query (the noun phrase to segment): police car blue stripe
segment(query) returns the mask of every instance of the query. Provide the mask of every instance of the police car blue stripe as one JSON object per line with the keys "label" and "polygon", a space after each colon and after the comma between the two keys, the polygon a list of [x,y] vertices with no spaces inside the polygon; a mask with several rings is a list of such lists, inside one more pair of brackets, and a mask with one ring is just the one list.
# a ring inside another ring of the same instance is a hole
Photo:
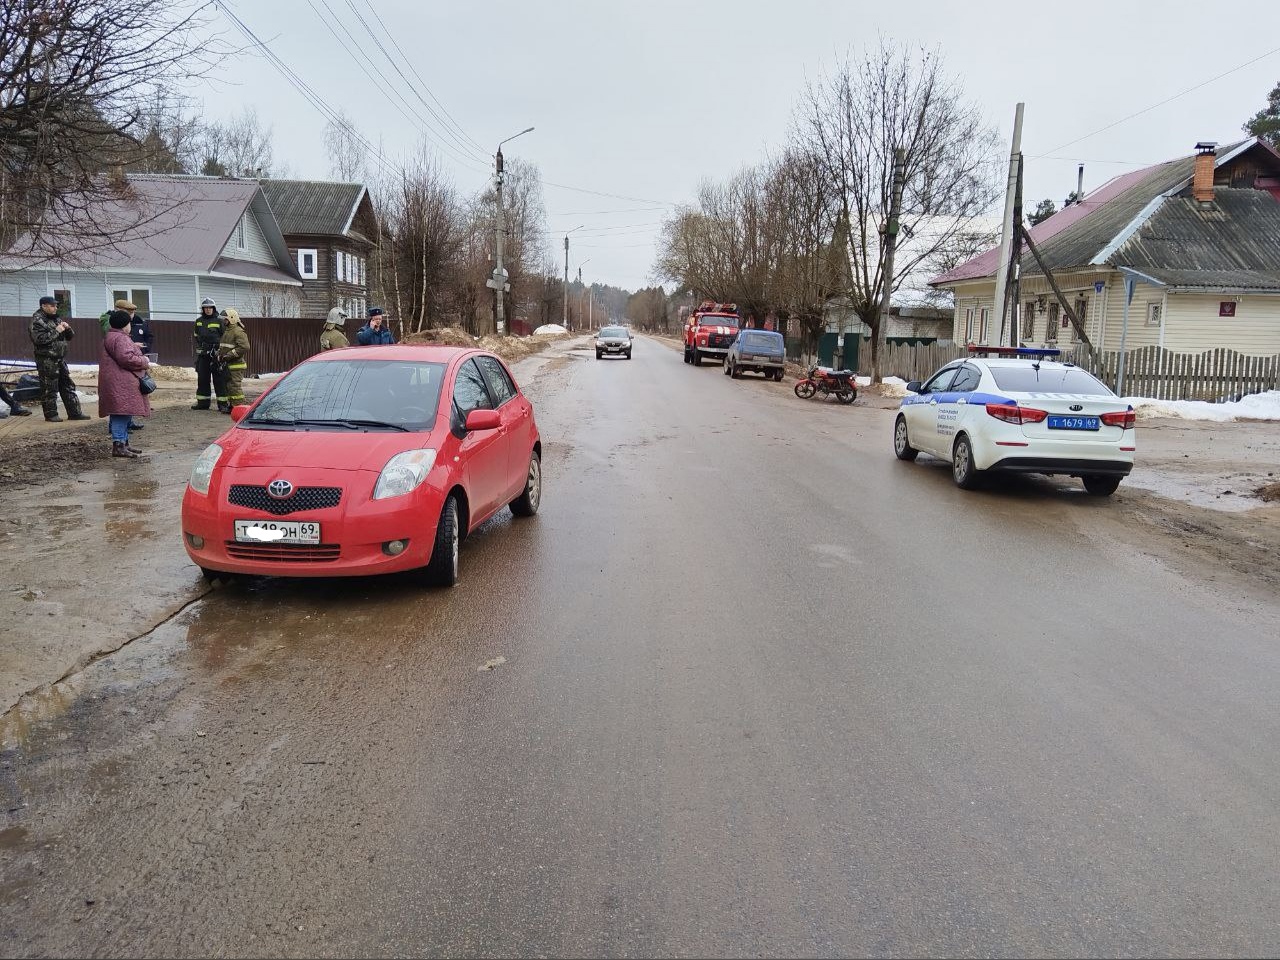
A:
{"label": "police car blue stripe", "polygon": [[969,404],[978,404],[985,405],[991,403],[1011,405],[1018,402],[1010,398],[998,395],[973,392],[948,392],[937,394],[914,395],[903,398],[901,406],[920,404],[927,404],[934,400],[940,403],[956,403],[962,398]]}

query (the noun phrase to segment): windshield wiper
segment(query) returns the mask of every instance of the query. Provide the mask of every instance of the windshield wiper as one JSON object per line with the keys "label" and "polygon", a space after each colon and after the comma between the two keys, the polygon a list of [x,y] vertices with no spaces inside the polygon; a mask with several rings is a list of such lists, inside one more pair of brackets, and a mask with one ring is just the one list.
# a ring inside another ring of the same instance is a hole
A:
{"label": "windshield wiper", "polygon": [[391,429],[403,432],[409,432],[407,427],[402,425],[380,420],[370,419],[335,418],[331,419],[299,419],[291,422],[295,425],[306,426],[337,426],[354,430],[362,427],[371,428]]}
{"label": "windshield wiper", "polygon": [[288,426],[296,425],[297,421],[290,419],[282,419],[266,417],[255,417],[248,417],[243,423],[249,425]]}

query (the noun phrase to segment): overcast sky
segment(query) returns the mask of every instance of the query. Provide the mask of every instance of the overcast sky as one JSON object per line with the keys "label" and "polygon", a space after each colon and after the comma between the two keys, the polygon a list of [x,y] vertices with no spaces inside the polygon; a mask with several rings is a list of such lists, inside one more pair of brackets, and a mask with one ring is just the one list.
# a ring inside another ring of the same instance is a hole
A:
{"label": "overcast sky", "polygon": [[[1026,191],[1030,206],[1044,196],[1060,202],[1075,185],[1077,161],[1085,161],[1086,191],[1134,167],[1190,153],[1197,140],[1233,141],[1280,77],[1280,5],[1273,0],[1239,0],[1224,7],[1174,0],[1164,3],[1082,0],[1069,4],[906,2],[886,3],[728,0],[468,3],[431,0],[232,0],[232,8],[321,98],[357,118],[363,133],[397,161],[422,138],[421,124],[407,120],[368,74],[370,62],[346,53],[325,23],[370,54],[374,46],[352,7],[377,31],[370,5],[390,28],[417,72],[459,126],[491,155],[498,141],[532,124],[537,129],[503,150],[537,164],[545,181],[646,202],[545,187],[545,198],[558,259],[565,231],[586,223],[571,239],[570,270],[587,260],[582,278],[633,289],[650,283],[658,224],[669,205],[689,201],[702,178],[723,178],[785,141],[793,107],[807,80],[882,33],[894,39],[940,48],[948,68],[996,124],[1007,144],[1016,100],[1025,101]],[[218,118],[251,102],[274,128],[277,154],[297,176],[325,178],[324,118],[261,58],[245,56],[222,74],[230,83],[208,99],[207,114]],[[437,134],[443,168],[469,193],[483,186],[488,160]],[[395,68],[396,50],[383,44],[381,78],[427,115]],[[1256,62],[1085,140],[1078,139],[1261,56]]]}

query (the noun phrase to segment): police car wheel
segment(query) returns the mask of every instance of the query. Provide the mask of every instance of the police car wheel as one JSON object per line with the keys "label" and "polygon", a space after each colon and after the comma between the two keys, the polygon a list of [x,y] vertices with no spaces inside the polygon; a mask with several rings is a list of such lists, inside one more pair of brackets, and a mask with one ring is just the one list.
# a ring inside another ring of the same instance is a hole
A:
{"label": "police car wheel", "polygon": [[978,470],[974,464],[971,442],[966,434],[961,434],[957,437],[953,450],[952,469],[953,479],[957,486],[963,489],[970,490],[974,489],[980,484],[982,472]]}
{"label": "police car wheel", "polygon": [[909,442],[908,427],[905,416],[899,415],[895,424],[894,435],[894,449],[896,457],[901,460],[910,462],[917,458],[919,451],[912,447]]}
{"label": "police car wheel", "polygon": [[1117,490],[1121,480],[1120,476],[1104,475],[1086,475],[1081,478],[1088,494],[1102,497],[1109,496]]}

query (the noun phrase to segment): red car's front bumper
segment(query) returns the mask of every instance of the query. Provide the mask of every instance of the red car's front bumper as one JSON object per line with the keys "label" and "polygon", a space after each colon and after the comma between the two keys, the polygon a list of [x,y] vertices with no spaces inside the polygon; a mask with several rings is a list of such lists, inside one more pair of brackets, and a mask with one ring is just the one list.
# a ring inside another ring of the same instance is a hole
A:
{"label": "red car's front bumper", "polygon": [[[328,477],[309,473],[306,485],[343,487],[341,502],[335,507],[306,510],[281,516],[228,502],[229,485],[223,477],[212,485],[208,496],[186,489],[182,506],[183,545],[192,561],[203,568],[219,572],[288,577],[358,576],[404,571],[425,566],[430,560],[443,499],[439,490],[426,483],[408,495],[377,501],[370,499],[375,478],[362,471],[323,471]],[[312,545],[238,542],[235,537],[235,520],[310,521],[320,524],[320,544]],[[237,470],[233,477],[235,484],[265,484],[272,478],[268,471]],[[385,544],[407,539],[407,548],[396,556],[385,551]]]}

